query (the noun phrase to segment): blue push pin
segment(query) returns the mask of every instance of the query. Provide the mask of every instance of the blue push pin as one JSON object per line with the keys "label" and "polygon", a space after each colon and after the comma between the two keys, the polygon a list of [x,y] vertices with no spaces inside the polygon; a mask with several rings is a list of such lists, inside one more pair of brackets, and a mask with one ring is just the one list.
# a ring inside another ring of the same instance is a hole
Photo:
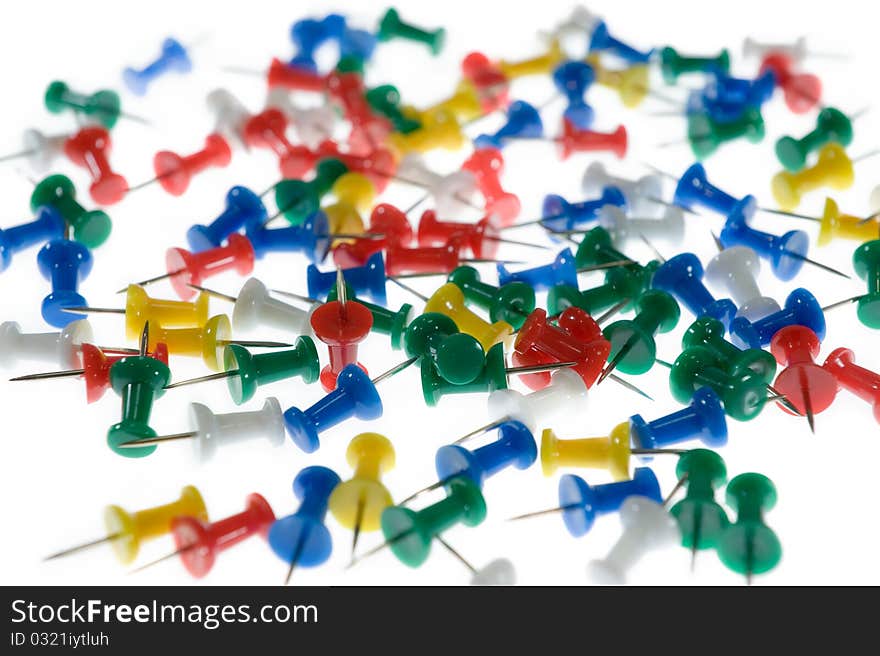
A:
{"label": "blue push pin", "polygon": [[712,294],[703,283],[704,269],[697,256],[692,253],[682,253],[661,264],[654,274],[651,285],[654,289],[660,289],[669,293],[684,305],[697,318],[708,316],[721,321],[728,329],[738,309],[733,301],[726,298],[716,300]]}
{"label": "blue push pin", "polygon": [[[673,199],[674,204],[693,210],[695,206],[704,207],[726,218],[731,214],[739,200],[708,181],[705,169],[702,164],[695,163],[686,170],[677,183]],[[751,218],[750,214],[745,218]]]}
{"label": "blue push pin", "polygon": [[820,340],[824,339],[826,332],[826,324],[822,308],[814,296],[807,289],[797,288],[789,294],[782,309],[756,321],[752,322],[744,317],[737,317],[733,322],[731,328],[732,341],[742,348],[761,348],[769,345],[774,335],[781,329],[791,325],[800,325],[810,328]]}
{"label": "blue push pin", "polygon": [[559,506],[562,510],[566,528],[573,537],[583,536],[591,529],[597,516],[607,514],[619,510],[626,498],[633,496],[640,496],[650,498],[658,503],[662,503],[661,491],[656,477],[651,469],[645,467],[635,468],[632,480],[611,483],[593,486],[586,483],[581,477],[574,475],[564,475],[560,478],[558,489]]}
{"label": "blue push pin", "polygon": [[145,95],[150,84],[156,79],[169,72],[176,72],[182,74],[189,73],[192,69],[192,63],[185,47],[175,39],[169,37],[163,41],[159,57],[143,69],[139,70],[128,67],[123,72],[123,81],[130,92],[138,96]]}
{"label": "blue push pin", "polygon": [[577,288],[577,270],[574,256],[568,247],[560,251],[552,263],[516,272],[509,272],[504,264],[496,264],[500,287],[512,282],[522,282],[532,287],[535,291],[548,290],[557,285],[568,285]]}
{"label": "blue push pin", "polygon": [[716,72],[714,80],[706,85],[703,94],[706,100],[730,106],[761,108],[772,96],[776,86],[776,79],[774,74],[769,70],[754,80],[733,77],[724,73]]}
{"label": "blue push pin", "polygon": [[594,28],[589,46],[589,52],[608,51],[613,54],[630,63],[639,64],[644,64],[649,62],[654,52],[653,48],[646,52],[642,52],[612,36],[609,31],[607,25],[604,21],[599,21]]}
{"label": "blue push pin", "polygon": [[605,186],[599,198],[575,203],[571,203],[561,196],[553,194],[546,195],[542,205],[542,216],[541,225],[552,232],[560,232],[573,229],[577,226],[596,221],[598,220],[600,210],[606,205],[614,205],[625,211],[627,207],[627,202],[623,192],[616,186]]}
{"label": "blue push pin", "polygon": [[497,439],[493,442],[472,451],[457,445],[442,446],[437,452],[435,458],[435,467],[439,481],[447,481],[456,476],[465,476],[473,481],[481,489],[486,479],[511,466],[524,471],[537,460],[537,448],[533,435],[526,426],[517,421],[506,421],[499,426]]}
{"label": "blue push pin", "polygon": [[241,186],[235,186],[228,192],[225,200],[226,206],[223,212],[209,225],[193,225],[187,232],[187,240],[193,252],[199,252],[219,247],[229,235],[243,227],[261,226],[267,219],[267,211],[260,197],[248,188]]}
{"label": "blue push pin", "polygon": [[291,39],[297,48],[297,54],[290,60],[289,65],[317,73],[317,64],[315,60],[315,55],[319,47],[329,40],[340,40],[346,27],[346,20],[343,16],[336,14],[330,14],[322,19],[303,19],[292,24],[290,33]]}
{"label": "blue push pin", "polygon": [[51,282],[52,292],[43,299],[41,310],[44,320],[52,326],[62,328],[74,321],[84,319],[84,315],[65,311],[69,307],[86,307],[87,303],[84,297],[77,292],[79,283],[91,274],[93,259],[88,249],[78,242],[62,238],[53,240],[44,245],[37,255],[38,268],[43,276]]}
{"label": "blue push pin", "polygon": [[285,584],[289,581],[291,574],[296,566],[313,567],[323,564],[332,554],[332,537],[324,522],[328,507],[328,500],[330,495],[341,480],[337,474],[328,468],[319,466],[313,466],[302,469],[293,480],[293,492],[301,504],[295,513],[275,520],[270,526],[267,538],[270,547],[281,560],[289,563],[290,567]]}
{"label": "blue push pin", "polygon": [[640,414],[630,416],[630,431],[633,448],[652,449],[664,448],[694,439],[699,439],[709,448],[721,447],[727,443],[727,428],[724,408],[717,394],[710,387],[701,387],[694,393],[690,406],[647,423]]}
{"label": "blue push pin", "polygon": [[576,61],[567,61],[556,68],[552,76],[554,84],[559,92],[565,96],[568,104],[563,114],[564,118],[575,127],[581,130],[590,129],[594,119],[594,110],[585,102],[585,94],[595,79],[595,72],[588,63]]}
{"label": "blue push pin", "polygon": [[0,272],[4,271],[11,264],[12,258],[15,254],[29,247],[55,239],[64,238],[65,222],[57,210],[50,206],[40,206],[36,212],[36,216],[33,221],[5,229],[0,229]]}
{"label": "blue push pin", "polygon": [[350,57],[355,58],[360,61],[369,61],[373,55],[377,42],[376,36],[369,31],[347,27],[342,34],[339,42],[340,58]]}
{"label": "blue push pin", "polygon": [[[384,261],[380,252],[371,256],[363,266],[348,268],[342,270],[345,281],[351,286],[356,296],[361,298],[366,297],[380,305],[385,306],[387,302],[386,289],[386,277]],[[327,272],[321,272],[313,265],[309,265],[307,269],[307,283],[309,296],[313,298],[325,298],[335,283],[337,276],[335,271]]]}
{"label": "blue push pin", "polygon": [[506,138],[515,138],[534,139],[543,137],[543,124],[538,110],[529,103],[522,101],[516,101],[510,104],[507,113],[507,121],[497,132],[492,135],[483,134],[474,139],[474,148],[479,149],[487,148],[504,149]]}
{"label": "blue push pin", "polygon": [[374,384],[356,364],[345,366],[337,377],[337,388],[329,393],[305,411],[292,407],[285,411],[284,418],[286,428],[293,441],[306,453],[312,453],[320,447],[319,433],[352,417],[366,421],[375,419],[381,416],[383,412],[382,402]]}
{"label": "blue push pin", "polygon": [[799,230],[791,230],[780,236],[757,230],[749,226],[746,217],[754,215],[756,204],[755,198],[750,195],[745,197],[735,205],[733,210],[729,215],[719,236],[720,243],[726,248],[739,245],[749,247],[761,257],[768,260],[776,277],[783,281],[791,280],[799,273],[805,262],[809,246],[809,238],[806,232]]}
{"label": "blue push pin", "polygon": [[253,246],[256,257],[261,259],[269,252],[300,252],[307,256],[313,264],[323,262],[329,250],[331,241],[329,223],[326,215],[322,210],[312,214],[300,225],[274,229],[269,229],[258,223],[246,230],[246,235]]}

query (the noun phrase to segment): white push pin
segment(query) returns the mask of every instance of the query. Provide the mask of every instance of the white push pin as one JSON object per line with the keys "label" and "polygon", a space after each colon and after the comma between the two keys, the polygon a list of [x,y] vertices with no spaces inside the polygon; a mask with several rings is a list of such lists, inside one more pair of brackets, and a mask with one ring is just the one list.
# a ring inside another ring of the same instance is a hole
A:
{"label": "white push pin", "polygon": [[605,558],[591,561],[588,566],[588,575],[596,584],[613,585],[625,585],[628,572],[635,564],[649,552],[673,544],[681,539],[678,525],[663,505],[645,497],[631,496],[625,500],[619,512],[624,529],[622,534]]}
{"label": "white push pin", "polygon": [[500,558],[492,561],[487,565],[473,573],[470,584],[476,586],[510,586],[516,584],[516,573],[512,562],[505,558]]}
{"label": "white push pin", "polygon": [[871,214],[875,214],[880,213],[880,185],[877,185],[873,190],[870,195],[869,202],[870,210]]}
{"label": "white push pin", "polygon": [[748,37],[743,41],[743,54],[745,58],[753,57],[759,60],[772,53],[779,53],[788,56],[796,64],[800,64],[807,56],[831,59],[844,60],[848,58],[845,54],[839,53],[812,51],[808,49],[806,39],[803,35],[792,43],[763,43]]}
{"label": "white push pin", "polygon": [[36,174],[43,174],[51,168],[57,158],[61,156],[64,144],[70,136],[69,134],[53,135],[47,135],[36,129],[26,129],[22,135],[22,150],[8,155],[0,156],[0,163],[17,159],[24,159],[30,170]]}
{"label": "white push pin", "polygon": [[603,19],[581,5],[574,8],[570,16],[556,25],[552,30],[539,32],[539,37],[546,43],[559,42],[570,59],[586,57],[589,39],[595,27]]}
{"label": "white push pin", "polygon": [[267,438],[272,446],[278,447],[285,442],[286,435],[281,407],[277,399],[269,396],[260,410],[220,414],[216,414],[206,406],[200,403],[191,403],[190,408],[190,432],[134,440],[118,445],[124,448],[142,448],[168,442],[192,439],[196,459],[201,463],[211,460],[221,446],[249,441],[259,438]]}
{"label": "white push pin", "polygon": [[0,368],[10,368],[20,361],[33,361],[51,363],[66,369],[77,369],[82,367],[80,344],[94,342],[92,327],[87,320],[79,320],[70,323],[59,332],[39,333],[23,333],[18,323],[9,321],[0,324]]}
{"label": "white push pin", "polygon": [[327,104],[306,108],[298,106],[293,102],[291,94],[288,90],[281,87],[275,87],[268,90],[265,106],[280,110],[290,121],[301,141],[310,149],[315,149],[323,142],[332,138],[337,117],[333,109]]}
{"label": "white push pin", "polygon": [[215,120],[215,132],[220,134],[241,148],[247,150],[242,134],[243,124],[250,118],[250,113],[241,101],[229,91],[223,88],[218,88],[207,94],[206,103]]}
{"label": "white push pin", "polygon": [[762,295],[756,279],[760,269],[760,260],[755,252],[750,248],[742,246],[735,246],[722,250],[709,261],[705,268],[705,277],[708,282],[723,291],[732,298],[739,308],[737,315],[744,317],[750,321],[756,321],[780,310],[780,306],[775,299]]}
{"label": "white push pin", "polygon": [[521,422],[533,432],[541,426],[548,425],[552,419],[566,413],[570,413],[572,408],[583,408],[587,399],[587,388],[581,376],[570,369],[560,369],[552,375],[550,385],[542,389],[526,394],[510,389],[496,390],[488,396],[488,410],[490,418],[493,422],[515,420]]}
{"label": "white push pin", "polygon": [[651,218],[660,218],[667,207],[656,200],[662,198],[663,190],[663,180],[659,174],[649,174],[635,180],[612,176],[600,162],[593,162],[587,168],[582,179],[582,190],[589,197],[598,196],[606,186],[615,186],[621,190],[633,215]]}
{"label": "white push pin", "polygon": [[272,297],[267,287],[258,278],[250,278],[244,284],[236,297],[191,284],[192,288],[233,303],[232,321],[233,329],[237,332],[249,333],[262,326],[298,335],[312,335],[311,316],[315,309],[320,306],[321,302],[313,302],[308,309],[299,308]]}
{"label": "white push pin", "polygon": [[474,207],[474,198],[477,191],[477,184],[474,175],[469,171],[461,170],[445,175],[433,171],[427,166],[419,155],[412,153],[401,159],[394,177],[404,182],[419,186],[427,190],[429,195],[433,197],[437,216],[444,218],[457,217]]}
{"label": "white push pin", "polygon": [[621,248],[628,241],[632,239],[647,240],[651,242],[660,241],[676,246],[682,242],[684,235],[684,214],[681,208],[671,206],[664,208],[663,216],[659,218],[646,218],[628,217],[619,207],[611,205],[605,205],[598,211],[598,224],[610,233],[613,242],[616,247]]}

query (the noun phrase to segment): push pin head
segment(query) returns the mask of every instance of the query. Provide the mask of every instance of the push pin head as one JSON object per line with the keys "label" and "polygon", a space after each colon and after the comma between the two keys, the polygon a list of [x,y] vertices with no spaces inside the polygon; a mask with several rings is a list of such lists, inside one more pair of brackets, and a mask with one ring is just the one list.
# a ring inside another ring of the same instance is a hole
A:
{"label": "push pin head", "polygon": [[512,562],[505,558],[500,558],[492,561],[482,568],[474,572],[469,585],[480,586],[487,586],[491,585],[506,586],[516,585],[516,572]]}
{"label": "push pin head", "polygon": [[52,326],[63,327],[69,323],[83,318],[82,315],[67,311],[65,308],[87,306],[87,300],[77,291],[80,282],[88,276],[93,266],[92,256],[88,249],[78,242],[65,239],[56,239],[46,244],[37,255],[37,263],[41,274],[52,283],[52,292],[42,300],[41,310],[43,318]]}
{"label": "push pin head", "polygon": [[148,424],[154,398],[161,396],[171,377],[170,370],[167,365],[157,359],[145,357],[124,358],[113,365],[110,371],[110,384],[114,391],[122,397],[122,420],[110,428],[107,435],[108,444],[117,454],[132,458],[143,457],[151,454],[157,449],[155,445],[138,448],[122,448],[120,444],[146,438],[153,438],[158,435]]}
{"label": "push pin head", "polygon": [[723,508],[714,501],[715,490],[727,481],[727,472],[725,463],[717,453],[704,449],[694,449],[682,454],[675,469],[679,480],[686,479],[687,487],[686,497],[671,507],[670,513],[678,523],[682,538],[682,545],[695,551],[715,547],[723,530],[729,525],[729,520]]}
{"label": "push pin head", "polygon": [[239,405],[252,399],[259,385],[294,375],[300,375],[305,383],[310,384],[316,381],[319,375],[319,360],[314,341],[310,337],[302,336],[296,339],[294,349],[279,352],[254,355],[242,346],[231,344],[226,347],[223,357],[224,369],[227,373],[236,372],[227,378],[228,389],[234,402]]}
{"label": "push pin head", "polygon": [[853,254],[853,264],[856,274],[867,283],[868,292],[857,301],[857,315],[861,323],[871,328],[880,328],[880,239],[867,242],[858,247]]}
{"label": "push pin head", "polygon": [[765,573],[773,569],[781,560],[782,548],[778,538],[773,530],[764,523],[763,514],[775,506],[777,498],[776,488],[767,477],[756,473],[740,474],[729,482],[726,493],[727,504],[737,513],[737,519],[723,531],[717,545],[717,552],[722,562],[729,568],[738,573],[745,574],[749,582],[752,575]]}
{"label": "push pin head", "polygon": [[434,366],[439,374],[450,384],[463,385],[472,382],[483,370],[485,362],[485,354],[482,346],[473,336],[460,332],[454,321],[445,315],[434,312],[428,312],[414,319],[407,328],[404,339],[404,347],[408,356],[428,357],[424,366]]}
{"label": "push pin head", "polygon": [[435,467],[439,481],[445,481],[457,476],[464,476],[469,478],[481,487],[487,478],[509,465],[524,471],[537,460],[537,447],[531,431],[523,424],[518,421],[507,421],[498,426],[498,436],[496,441],[472,451],[458,445],[448,445],[440,448],[435,455]]}

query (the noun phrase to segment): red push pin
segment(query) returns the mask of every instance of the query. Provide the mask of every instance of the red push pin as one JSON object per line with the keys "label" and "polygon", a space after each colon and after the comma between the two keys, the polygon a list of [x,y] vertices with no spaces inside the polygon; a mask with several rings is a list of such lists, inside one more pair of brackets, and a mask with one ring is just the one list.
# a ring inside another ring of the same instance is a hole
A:
{"label": "red push pin", "polygon": [[395,245],[389,245],[386,251],[385,267],[387,276],[391,277],[409,274],[434,273],[450,273],[462,263],[460,256],[461,245],[459,239],[453,238],[444,246],[412,248],[406,248]]}
{"label": "red push pin", "polygon": [[[517,366],[521,364],[546,364],[556,362],[578,362],[572,369],[579,374],[587,387],[591,387],[601,373],[610,352],[610,342],[604,338],[600,327],[592,317],[580,308],[570,307],[558,317],[558,326],[549,324],[545,309],[536,309],[530,314],[518,332],[514,345],[514,361]],[[533,389],[541,389],[550,383],[550,375],[524,374],[523,381]],[[530,384],[524,376],[535,377]]]}
{"label": "red push pin", "polygon": [[327,302],[315,309],[310,320],[313,331],[318,339],[328,345],[330,363],[321,370],[320,381],[324,390],[328,393],[336,389],[337,376],[347,365],[356,364],[367,374],[367,369],[357,362],[358,345],[370,332],[373,322],[372,313],[363,305],[354,300],[348,300],[342,269],[337,269],[337,300]]}
{"label": "red push pin", "polygon": [[335,265],[343,269],[365,265],[369,257],[375,253],[392,246],[406,247],[413,241],[413,229],[406,216],[402,211],[390,204],[383,203],[378,205],[372,210],[366,232],[383,235],[381,238],[362,238],[349,242],[344,242],[332,250]]}
{"label": "red push pin", "polygon": [[339,147],[335,142],[328,140],[319,145],[316,153],[314,153],[316,163],[318,159],[327,157],[336,158],[343,162],[349,170],[366,175],[373,183],[378,193],[382,192],[388,185],[390,181],[394,176],[396,169],[396,159],[391,150],[383,147],[376,148],[366,155],[355,154],[341,151]]}
{"label": "red push pin", "polygon": [[218,554],[255,535],[259,535],[265,539],[271,526],[275,520],[274,512],[264,497],[254,492],[246,497],[246,508],[242,512],[212,523],[207,522],[195,517],[183,516],[172,519],[170,527],[176,550],[172,553],[137,568],[134,572],[138,572],[178,556],[186,569],[194,578],[201,578],[207,575],[212,569]]}
{"label": "red push pin", "polygon": [[109,161],[109,155],[111,148],[111,139],[108,131],[101,127],[91,126],[82,129],[64,143],[64,153],[75,164],[87,169],[93,181],[90,187],[90,195],[95,202],[102,205],[111,205],[121,201],[129,190],[129,185],[125,178],[112,170]]}
{"label": "red push pin", "polygon": [[292,91],[306,91],[322,93],[326,90],[326,78],[320,75],[299,67],[292,67],[273,57],[267,75],[268,88],[282,88]]}
{"label": "red push pin", "polygon": [[766,56],[762,61],[759,75],[771,70],[776,78],[776,86],[783,89],[786,104],[793,113],[801,114],[809,111],[818,105],[821,99],[822,89],[821,81],[817,76],[807,73],[796,73],[792,71],[794,64],[792,58],[785,54],[777,52]]}
{"label": "red push pin", "polygon": [[871,404],[876,422],[880,422],[880,374],[854,364],[854,354],[852,350],[845,348],[838,348],[831,352],[823,364],[823,368],[833,374],[839,386],[854,394],[861,399]]}
{"label": "red push pin", "polygon": [[[813,361],[820,351],[820,340],[811,329],[799,325],[792,325],[779,330],[771,340],[771,352],[779,364],[786,367],[777,377],[773,385],[800,413],[806,415],[810,428],[814,432],[814,416],[828,408],[834,400],[837,390],[837,382],[834,374]],[[789,412],[785,406],[779,403],[780,407]]]}
{"label": "red push pin", "polygon": [[438,221],[435,210],[427,210],[422,215],[419,223],[417,237],[419,246],[435,246],[449,243],[453,239],[458,240],[460,246],[468,248],[475,258],[491,259],[496,256],[499,245],[499,221],[496,215],[490,215],[475,223],[468,223],[445,221]]}
{"label": "red push pin", "polygon": [[[83,343],[80,347],[83,368],[77,369],[31,374],[20,376],[10,379],[12,381],[37,380],[81,376],[85,382],[87,403],[92,403],[98,401],[110,386],[109,377],[110,367],[121,359],[131,355],[107,355],[110,350],[105,350],[91,344]],[[157,343],[153,353],[146,354],[166,365],[168,365],[168,353],[167,346],[163,343]]]}
{"label": "red push pin", "polygon": [[485,199],[485,211],[489,214],[499,215],[501,226],[512,225],[519,214],[521,209],[521,204],[517,196],[504,190],[500,182],[500,175],[503,169],[504,161],[500,151],[493,148],[483,148],[475,151],[462,166],[463,170],[469,171],[474,175],[478,189]]}
{"label": "red push pin", "polygon": [[[234,270],[242,276],[250,274],[254,268],[255,253],[249,240],[241,234],[234,233],[228,237],[226,245],[196,253],[180,248],[171,248],[166,251],[166,273],[134,284],[144,286],[168,278],[181,300],[190,300],[198,293],[190,285],[201,286],[203,281],[228,270]],[[117,293],[127,292],[127,286]]]}
{"label": "red push pin", "polygon": [[334,71],[327,76],[326,84],[329,95],[341,106],[344,116],[352,125],[352,131],[348,141],[352,151],[361,154],[367,154],[376,149],[379,144],[384,143],[392,128],[391,121],[374,113],[366,98],[366,91],[362,76],[354,72],[342,72]]}
{"label": "red push pin", "polygon": [[461,69],[464,78],[471,82],[477,92],[482,111],[486,114],[506,108],[510,104],[509,93],[509,79],[497,65],[492,62],[482,52],[471,52],[462,60]]}
{"label": "red push pin", "polygon": [[156,179],[165,191],[174,196],[180,196],[185,193],[193,177],[199,173],[211,167],[224,168],[231,162],[232,152],[226,139],[219,134],[213,133],[206,137],[204,146],[201,150],[186,156],[182,156],[170,151],[160,151],[155,154],[153,164]]}
{"label": "red push pin", "polygon": [[303,147],[295,147],[288,139],[286,135],[288,120],[284,113],[274,108],[270,108],[248,118],[243,127],[243,138],[246,145],[253,148],[260,148],[269,149],[279,157],[279,167],[283,177],[289,179],[295,179],[304,175],[302,159],[303,151],[309,150]]}
{"label": "red push pin", "polygon": [[608,133],[597,132],[590,130],[578,130],[569,120],[563,119],[563,133],[556,140],[559,146],[559,153],[562,160],[566,159],[572,154],[578,152],[586,152],[607,151],[612,153],[617,157],[621,159],[625,157],[628,146],[628,139],[627,132],[624,126],[619,126],[615,131]]}

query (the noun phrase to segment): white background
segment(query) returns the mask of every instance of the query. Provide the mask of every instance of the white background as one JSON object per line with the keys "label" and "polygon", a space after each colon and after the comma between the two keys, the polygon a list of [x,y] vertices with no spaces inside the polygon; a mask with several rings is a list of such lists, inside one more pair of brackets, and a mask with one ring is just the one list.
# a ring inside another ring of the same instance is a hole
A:
{"label": "white background", "polygon": [[[43,554],[102,535],[102,506],[113,502],[132,510],[172,500],[188,482],[201,488],[214,519],[240,511],[246,493],[264,493],[280,517],[296,509],[290,480],[305,465],[324,464],[349,477],[343,454],[350,439],[363,429],[385,433],[397,448],[398,466],[385,480],[397,499],[432,481],[434,449],[485,422],[484,397],[447,399],[434,411],[424,408],[415,368],[382,385],[387,414],[369,426],[349,422],[322,435],[323,448],[307,457],[289,442],[273,452],[263,441],[230,450],[202,468],[193,463],[187,445],[170,445],[144,460],[124,460],[105,447],[106,427],[118,420],[119,404],[113,393],[87,407],[81,380],[0,384],[0,490],[4,525],[0,581],[23,584],[191,584],[180,564],[168,562],[130,577],[106,548],[47,565],[39,562]],[[64,79],[75,89],[121,88],[120,69],[149,62],[167,34],[186,42],[208,37],[193,53],[196,69],[191,76],[162,79],[143,100],[123,93],[124,109],[151,118],[153,129],[122,120],[114,132],[113,165],[135,184],[150,178],[152,153],[165,147],[185,154],[198,148],[213,126],[202,99],[216,85],[227,85],[255,112],[262,106],[262,80],[220,72],[224,64],[263,69],[271,56],[290,57],[289,25],[296,19],[334,9],[349,13],[352,24],[371,28],[385,7],[360,2],[354,15],[341,3],[191,3],[156,1],[136,6],[110,2],[24,3],[0,23],[0,52],[4,83],[2,153],[18,150],[21,130],[32,125],[56,133],[75,127],[70,116],[48,116],[41,95],[51,79]],[[817,417],[817,435],[811,436],[805,422],[769,407],[754,422],[730,424],[730,443],[722,452],[731,476],[750,470],[765,473],[778,485],[779,504],[766,518],[782,539],[784,558],[778,569],[755,583],[794,584],[880,583],[875,475],[880,433],[868,405],[842,392],[832,408]],[[878,147],[876,11],[865,2],[791,3],[593,2],[590,8],[605,16],[613,33],[639,46],[671,44],[683,52],[710,53],[729,46],[736,75],[753,76],[758,63],[741,58],[742,37],[785,42],[803,34],[816,49],[848,53],[852,60],[808,59],[805,66],[826,81],[826,101],[852,113],[873,103],[875,111],[858,120],[851,155]],[[456,83],[460,58],[473,48],[513,60],[541,52],[535,30],[550,27],[569,14],[568,2],[399,2],[402,17],[427,26],[444,25],[449,31],[446,52],[434,59],[419,45],[396,43],[380,47],[368,74],[368,85],[395,82],[406,100],[420,107],[447,95]],[[203,174],[183,198],[171,198],[156,185],[109,209],[115,227],[111,239],[95,253],[95,268],[81,290],[93,305],[112,306],[122,300],[112,292],[129,281],[162,273],[165,248],[184,244],[186,227],[216,217],[228,187],[241,183],[262,191],[277,178],[275,159],[262,151],[248,157],[239,151],[229,169]],[[555,504],[556,479],[544,479],[537,465],[526,472],[503,472],[485,486],[490,516],[480,528],[450,530],[448,540],[478,567],[501,555],[514,560],[520,582],[530,584],[585,584],[585,563],[607,552],[621,531],[617,516],[601,518],[587,537],[572,539],[557,516],[510,524],[505,517]],[[656,144],[684,135],[684,121],[645,115],[670,109],[654,99],[634,111],[623,109],[612,92],[596,87],[589,94],[601,130],[627,125],[632,153],[624,164],[602,159],[622,174],[640,175],[642,160],[678,174],[691,162],[685,146],[658,150]],[[407,569],[386,552],[345,572],[351,535],[328,517],[336,546],[331,560],[319,569],[297,571],[293,581],[302,584],[465,584],[469,573],[438,547],[420,570]],[[727,146],[708,162],[709,177],[737,195],[751,192],[770,204],[769,179],[777,169],[771,145],[779,135],[808,132],[815,117],[790,115],[779,96],[766,108],[768,135],[763,144]],[[559,164],[546,143],[510,145],[504,184],[522,196],[525,220],[535,216],[544,193],[557,192],[579,201],[580,174],[592,158],[581,155]],[[651,419],[679,408],[669,395],[665,371],[660,368],[634,381],[658,400],[652,404],[609,382],[593,390],[587,411],[556,427],[561,437],[599,436],[636,411]],[[0,320],[15,319],[28,331],[45,330],[38,308],[49,287],[36,271],[33,251],[22,254],[0,278]],[[632,574],[634,583],[740,584],[742,579],[722,567],[714,553],[702,553],[692,576],[684,548],[648,557]],[[287,569],[257,538],[222,554],[206,583],[278,584]],[[170,391],[155,407],[152,424],[161,434],[187,430],[187,404],[199,400],[219,412],[235,410],[221,382]],[[831,314],[821,358],[840,344],[855,348],[859,363],[880,370],[876,334],[859,324],[851,306]],[[9,162],[0,169],[4,227],[27,218],[30,183]],[[304,260],[281,256],[261,261],[255,273],[271,286],[305,292]],[[826,304],[864,291],[860,280],[845,281],[807,267],[798,281]],[[844,212],[866,214],[868,192],[879,180],[880,158],[858,164],[856,186],[835,196]],[[248,408],[258,409],[266,393],[305,408],[322,395],[319,387],[290,382],[263,388]],[[706,259],[715,252],[708,230],[722,227],[719,218],[688,219],[687,247]],[[362,346],[362,361],[376,374],[403,359],[377,335]],[[515,81],[512,96],[540,104],[553,93],[548,79]],[[817,259],[851,271],[852,242],[811,250]],[[99,343],[119,344],[123,336],[121,316],[93,317]],[[816,235],[815,225],[760,214],[758,227],[778,232],[798,227]],[[687,314],[676,331],[658,340],[661,357],[674,359]],[[174,376],[181,379],[205,373],[200,361],[174,359]],[[760,280],[764,292],[781,300],[793,285],[779,284],[765,269]],[[664,492],[674,484],[674,458],[654,462]],[[385,198],[404,207],[419,195],[414,189],[391,186]],[[140,563],[170,551],[168,538],[146,545]],[[231,274],[212,280],[209,286],[235,294],[241,281]],[[550,254],[504,246],[503,254],[538,261]],[[85,173],[62,161],[56,167],[86,189]],[[555,131],[562,102],[543,112],[549,133]],[[465,154],[431,159],[438,170],[451,170]],[[825,196],[812,194],[800,210],[817,213]],[[45,370],[45,365],[24,363],[2,376]],[[389,284],[391,304],[414,300]],[[468,131],[472,136],[501,122],[495,117]],[[362,536],[362,550],[379,543],[378,533]],[[600,472],[581,472],[593,484],[608,481]],[[582,277],[582,287],[599,284],[601,276]],[[231,311],[222,301],[213,301],[212,313]],[[170,287],[155,285],[151,294],[170,296]],[[636,245],[631,254],[647,259],[651,253]],[[668,89],[666,94],[683,99],[682,89]],[[429,293],[431,280],[414,283]]]}

